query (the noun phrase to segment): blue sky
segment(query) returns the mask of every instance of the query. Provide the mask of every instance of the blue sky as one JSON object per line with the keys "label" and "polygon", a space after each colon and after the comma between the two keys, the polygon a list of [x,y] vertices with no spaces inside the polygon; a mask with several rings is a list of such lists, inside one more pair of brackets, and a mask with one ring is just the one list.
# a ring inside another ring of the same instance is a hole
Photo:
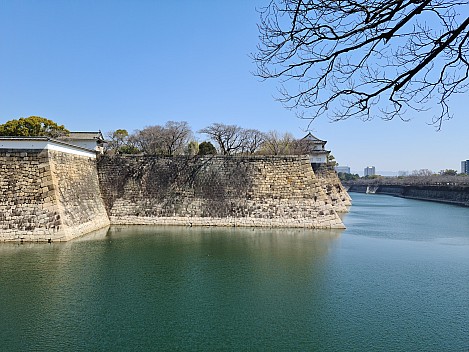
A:
{"label": "blue sky", "polygon": [[[299,138],[304,135],[309,122],[297,119],[295,113],[285,109],[272,97],[276,95],[276,82],[262,82],[251,73],[256,69],[248,54],[255,51],[258,40],[257,23],[259,18],[256,8],[266,4],[267,0],[214,1],[210,0],[150,1],[96,1],[0,0],[0,124],[10,119],[34,115],[43,116],[65,125],[70,130],[101,130],[105,132],[121,128],[131,131],[171,120],[189,122],[195,132],[215,121],[263,130],[289,131]],[[429,124],[434,112],[410,113],[411,122],[374,120],[368,123],[353,119],[332,124],[326,119],[318,119],[311,124],[313,134],[325,139],[340,165],[347,165],[357,172],[370,164],[382,171],[412,170],[426,168],[436,171],[448,168],[459,170],[461,160],[469,158],[469,122],[467,108],[468,93],[454,98],[451,103],[454,118],[444,123],[443,130],[437,133]]]}

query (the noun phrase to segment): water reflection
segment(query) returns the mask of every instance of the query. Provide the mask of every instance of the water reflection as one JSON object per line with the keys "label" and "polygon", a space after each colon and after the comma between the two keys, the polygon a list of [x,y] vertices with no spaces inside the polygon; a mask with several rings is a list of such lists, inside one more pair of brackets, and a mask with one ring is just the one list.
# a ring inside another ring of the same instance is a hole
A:
{"label": "water reflection", "polygon": [[[58,350],[68,349],[72,345],[84,350],[96,348],[96,343],[113,344],[120,340],[124,346],[144,331],[151,331],[152,335],[134,342],[150,346],[159,338],[169,346],[175,346],[189,334],[194,334],[194,341],[203,334],[210,336],[216,341],[239,342],[240,334],[251,334],[244,322],[253,320],[265,321],[267,315],[272,323],[292,314],[299,317],[305,312],[299,303],[315,298],[314,287],[320,287],[324,262],[340,235],[340,230],[313,231],[296,229],[288,230],[228,228],[204,228],[120,226],[97,232],[66,243],[38,244],[0,244],[0,264],[2,268],[0,283],[0,297],[5,318],[0,324],[1,331],[12,350],[39,348]],[[13,338],[18,330],[26,336],[21,339]],[[55,339],[44,333],[44,329],[54,332]],[[269,328],[264,322],[260,328]],[[279,307],[272,311],[272,306]]]}
{"label": "water reflection", "polygon": [[229,250],[235,252],[239,250],[249,252],[267,253],[290,258],[306,259],[325,255],[329,251],[333,241],[339,237],[343,230],[320,230],[286,229],[240,228],[220,228],[164,226],[155,227],[149,226],[112,226],[107,234],[106,239],[127,240],[131,239],[137,242],[142,241],[147,244],[174,245],[179,245],[183,248],[189,246],[194,246],[206,250],[208,257],[224,250]]}
{"label": "water reflection", "polygon": [[469,294],[469,209],[381,196],[354,195],[354,205],[344,219],[347,230],[325,231],[228,228],[138,227],[119,226],[65,243],[39,244],[0,244],[0,348],[9,351],[40,350],[54,351],[125,350],[275,350],[342,351],[390,350],[467,351],[469,311],[467,305]]}

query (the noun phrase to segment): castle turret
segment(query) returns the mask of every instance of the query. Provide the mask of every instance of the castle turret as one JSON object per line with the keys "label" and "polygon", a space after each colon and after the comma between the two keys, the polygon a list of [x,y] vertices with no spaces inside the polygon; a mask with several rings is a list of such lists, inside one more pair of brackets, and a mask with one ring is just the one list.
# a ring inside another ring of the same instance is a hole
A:
{"label": "castle turret", "polygon": [[309,132],[306,136],[301,139],[302,142],[306,144],[308,153],[310,157],[310,161],[312,165],[317,164],[322,164],[327,163],[330,151],[325,149],[325,146],[327,142],[316,137]]}

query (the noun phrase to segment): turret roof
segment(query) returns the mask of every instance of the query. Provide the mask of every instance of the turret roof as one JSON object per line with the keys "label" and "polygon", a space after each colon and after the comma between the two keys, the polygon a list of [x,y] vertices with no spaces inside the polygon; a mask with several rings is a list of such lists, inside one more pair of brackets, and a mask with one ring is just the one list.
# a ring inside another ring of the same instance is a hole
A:
{"label": "turret roof", "polygon": [[314,143],[322,143],[326,144],[328,142],[324,140],[322,140],[316,137],[310,132],[307,135],[301,139],[305,140],[305,139]]}

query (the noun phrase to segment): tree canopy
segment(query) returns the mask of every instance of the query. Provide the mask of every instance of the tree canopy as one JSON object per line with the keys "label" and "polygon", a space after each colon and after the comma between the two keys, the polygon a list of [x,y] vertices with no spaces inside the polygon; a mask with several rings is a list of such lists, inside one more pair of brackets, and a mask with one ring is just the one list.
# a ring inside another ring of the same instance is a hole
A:
{"label": "tree canopy", "polygon": [[122,147],[126,152],[129,148],[128,147],[129,134],[127,130],[123,129],[119,129],[117,130],[108,132],[106,136],[107,136],[106,151],[111,151],[115,153],[121,152]]}
{"label": "tree canopy", "polygon": [[451,169],[440,170],[440,175],[450,176],[454,176],[458,174],[457,170]]}
{"label": "tree canopy", "polygon": [[107,135],[110,140],[107,151],[111,153],[119,153],[128,154],[141,152],[148,155],[156,155],[171,156],[184,154],[192,136],[192,131],[188,123],[184,121],[180,122],[168,121],[164,126],[159,125],[149,126],[130,134],[124,129],[119,129],[115,131],[110,131]]}
{"label": "tree canopy", "polygon": [[226,155],[230,155],[237,151],[241,147],[242,143],[241,133],[242,129],[236,125],[227,125],[220,123],[214,123],[202,129],[198,132],[205,134],[212,140],[218,144],[221,154]]}
{"label": "tree canopy", "polygon": [[[312,151],[312,146],[309,140],[304,138],[297,139],[290,133],[281,134],[273,130],[266,133],[255,129],[249,129],[234,125],[228,125],[220,123],[213,123],[197,132],[207,135],[207,139],[199,144],[193,137],[192,129],[187,122],[178,122],[170,121],[162,125],[149,126],[131,133],[124,129],[113,130],[106,134],[108,139],[106,153],[111,155],[116,154],[137,154],[167,156],[176,156],[181,155],[194,156],[214,155],[219,154],[228,155],[310,155]],[[330,165],[336,164],[331,154],[328,161]]]}
{"label": "tree canopy", "polygon": [[40,136],[45,136],[54,138],[68,134],[69,132],[63,125],[59,125],[53,121],[39,116],[29,116],[31,117],[15,119],[8,121],[4,124],[0,125],[0,135],[5,136],[21,136],[25,137]]}
{"label": "tree canopy", "polygon": [[220,123],[214,123],[202,129],[198,132],[205,134],[218,145],[221,154],[226,155],[230,155],[238,153],[247,154],[254,154],[261,146],[265,139],[265,134],[255,129],[248,129],[242,128],[236,125],[228,125]]}
{"label": "tree canopy", "polygon": [[279,99],[286,107],[297,109],[300,116],[313,119],[323,114],[335,121],[355,117],[367,120],[377,116],[389,120],[396,117],[406,120],[408,110],[422,111],[436,105],[441,108],[432,121],[439,129],[444,120],[451,117],[448,101],[453,94],[467,91],[469,71],[469,19],[468,15],[469,5],[467,0],[272,0],[266,7],[260,10],[259,39],[258,51],[253,56],[258,68],[256,74],[265,79],[278,79],[281,85]]}
{"label": "tree canopy", "polygon": [[215,148],[211,142],[203,141],[205,142],[200,143],[198,153],[198,155],[213,155],[217,154],[216,148]]}

